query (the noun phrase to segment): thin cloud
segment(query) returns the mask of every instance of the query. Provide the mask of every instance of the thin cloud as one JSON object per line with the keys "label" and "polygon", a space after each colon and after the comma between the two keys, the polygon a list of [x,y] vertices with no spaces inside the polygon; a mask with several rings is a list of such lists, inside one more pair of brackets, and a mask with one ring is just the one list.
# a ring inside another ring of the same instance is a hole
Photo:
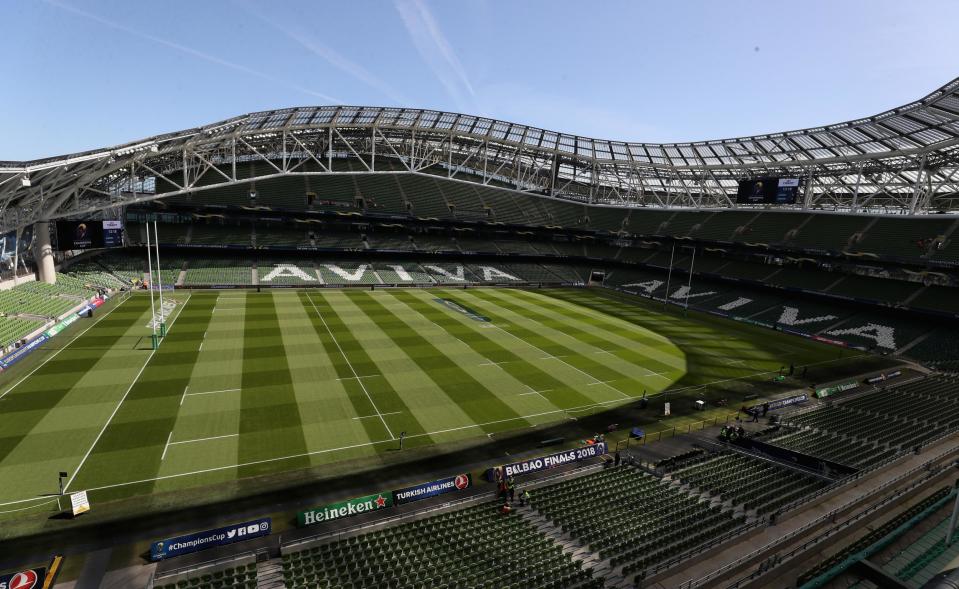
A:
{"label": "thin cloud", "polygon": [[396,0],[395,5],[415,47],[450,95],[463,107],[468,103],[475,103],[475,93],[465,69],[440,28],[438,23],[429,9],[422,0]]}
{"label": "thin cloud", "polygon": [[75,7],[55,0],[42,0],[47,4],[106,26],[126,33],[182,52],[207,62],[273,82],[322,99],[327,102],[336,103],[343,102],[336,98],[280,79],[274,76],[193,48],[185,45],[138,30]]}
{"label": "thin cloud", "polygon": [[277,23],[247,6],[247,11],[253,16],[282,33],[315,55],[319,57],[334,67],[377,90],[398,105],[408,104],[407,99],[387,83],[359,64],[353,61],[318,41],[307,37],[300,32],[285,28]]}

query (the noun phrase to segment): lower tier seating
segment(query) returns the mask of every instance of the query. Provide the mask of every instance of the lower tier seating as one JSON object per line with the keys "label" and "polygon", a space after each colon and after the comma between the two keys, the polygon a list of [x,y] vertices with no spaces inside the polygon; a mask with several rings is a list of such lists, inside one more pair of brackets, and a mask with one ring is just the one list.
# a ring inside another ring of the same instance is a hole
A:
{"label": "lower tier seating", "polygon": [[592,577],[592,571],[584,569],[549,538],[538,532],[532,524],[515,514],[504,515],[497,509],[500,503],[486,503],[287,554],[283,558],[284,579],[288,588],[334,587],[338,588],[393,587],[402,588],[425,587],[440,589],[475,587],[522,589],[547,588],[600,588],[604,579]]}

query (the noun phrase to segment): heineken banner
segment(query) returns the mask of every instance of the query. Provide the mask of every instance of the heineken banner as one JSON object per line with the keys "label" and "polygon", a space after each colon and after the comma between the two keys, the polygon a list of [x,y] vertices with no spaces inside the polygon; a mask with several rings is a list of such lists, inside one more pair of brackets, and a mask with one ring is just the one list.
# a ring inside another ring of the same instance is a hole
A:
{"label": "heineken banner", "polygon": [[353,516],[358,514],[393,507],[393,495],[389,493],[380,493],[356,498],[304,511],[297,514],[297,525],[301,527]]}
{"label": "heineken banner", "polygon": [[52,337],[56,335],[62,331],[67,327],[79,319],[79,315],[75,314],[72,314],[62,321],[56,324],[48,330],[44,332],[48,337]]}
{"label": "heineken banner", "polygon": [[472,483],[471,477],[468,473],[459,475],[393,491],[393,496],[394,504],[400,505],[432,497],[451,492],[464,490],[470,487]]}
{"label": "heineken banner", "polygon": [[607,454],[606,442],[601,442],[595,444],[524,461],[503,465],[504,476],[509,476],[532,473],[574,462]]}
{"label": "heineken banner", "polygon": [[151,543],[150,556],[152,561],[157,561],[167,558],[204,550],[212,547],[224,545],[261,536],[269,535],[271,530],[271,518],[263,518],[256,520],[191,534]]}
{"label": "heineken banner", "polygon": [[834,394],[857,388],[860,384],[856,381],[851,381],[835,385],[816,389],[815,394],[816,397],[821,399]]}

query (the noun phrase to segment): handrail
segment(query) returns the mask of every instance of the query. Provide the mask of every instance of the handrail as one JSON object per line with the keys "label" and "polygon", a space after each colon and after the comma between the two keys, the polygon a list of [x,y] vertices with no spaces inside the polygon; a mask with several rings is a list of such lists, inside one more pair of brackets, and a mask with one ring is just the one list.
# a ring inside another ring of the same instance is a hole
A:
{"label": "handrail", "polygon": [[[488,493],[482,492],[461,499],[445,502],[426,509],[412,511],[408,513],[394,515],[341,530],[329,531],[298,539],[285,543],[280,543],[281,554],[294,547],[330,540],[361,533],[366,530],[412,518],[419,518],[426,514],[444,510],[472,503],[490,500]],[[534,489],[540,487],[544,484],[575,475],[579,475],[604,468],[604,463],[598,463],[584,465],[569,471],[553,474],[530,482],[524,486]]]}
{"label": "handrail", "polygon": [[[929,471],[931,464],[938,462],[950,454],[954,454],[959,450],[959,446],[953,446],[901,475],[882,484],[866,494],[852,499],[803,526],[768,543],[696,580],[691,580],[680,586],[684,589],[698,587],[734,569],[781,544],[796,537],[825,522],[833,519],[840,513],[847,510],[855,504],[860,503],[866,498],[882,492],[923,471]],[[909,488],[913,488],[942,472],[940,467],[932,474],[916,481]],[[740,580],[729,587],[738,587],[743,580],[750,580],[758,575],[754,573]],[[867,509],[876,510],[872,507]],[[863,514],[868,511],[864,509]]]}

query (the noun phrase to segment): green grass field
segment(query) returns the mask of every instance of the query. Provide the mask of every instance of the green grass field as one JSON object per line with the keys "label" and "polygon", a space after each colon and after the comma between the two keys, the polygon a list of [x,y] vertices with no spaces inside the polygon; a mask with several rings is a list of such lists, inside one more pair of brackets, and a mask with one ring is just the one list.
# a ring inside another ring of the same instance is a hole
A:
{"label": "green grass field", "polygon": [[[155,352],[149,348],[150,298],[138,293],[110,307],[63,339],[34,366],[17,367],[2,376],[0,407],[4,423],[0,437],[0,514],[18,514],[50,508],[58,470],[70,473],[67,491],[89,490],[94,501],[177,490],[395,452],[402,431],[406,449],[463,440],[560,421],[629,402],[643,394],[747,378],[767,378],[782,365],[828,363],[837,358],[837,349],[764,329],[703,316],[686,318],[648,302],[588,289],[519,290],[503,289],[366,290],[175,292],[176,308],[168,319],[169,333]],[[490,320],[485,322],[461,311],[465,308]]]}

